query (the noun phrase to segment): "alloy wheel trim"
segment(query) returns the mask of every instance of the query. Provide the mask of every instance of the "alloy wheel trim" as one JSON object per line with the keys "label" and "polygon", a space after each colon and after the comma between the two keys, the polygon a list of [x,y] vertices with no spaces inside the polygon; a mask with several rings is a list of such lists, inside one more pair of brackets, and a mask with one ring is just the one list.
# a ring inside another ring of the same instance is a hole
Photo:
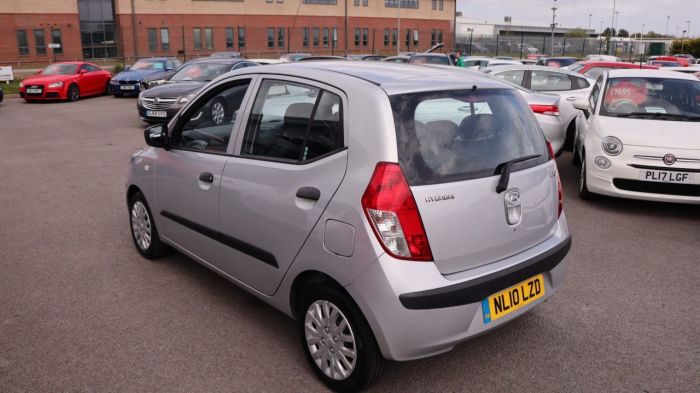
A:
{"label": "alloy wheel trim", "polygon": [[140,201],[136,201],[133,205],[131,211],[131,216],[132,232],[138,246],[142,251],[146,251],[150,247],[152,234],[151,221],[147,210],[144,204]]}
{"label": "alloy wheel trim", "polygon": [[351,375],[357,365],[357,346],[353,330],[348,320],[339,308],[328,300],[317,300],[309,306],[305,315],[304,326],[305,337],[308,350],[316,366],[328,377],[334,380],[345,380]]}

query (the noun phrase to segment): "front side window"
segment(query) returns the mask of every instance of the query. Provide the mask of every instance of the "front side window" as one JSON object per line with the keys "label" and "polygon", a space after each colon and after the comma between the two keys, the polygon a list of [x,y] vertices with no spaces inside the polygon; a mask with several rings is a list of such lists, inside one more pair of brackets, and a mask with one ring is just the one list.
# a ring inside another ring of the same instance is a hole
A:
{"label": "front side window", "polygon": [[46,49],[45,34],[43,29],[38,29],[34,30],[35,46],[37,56],[38,55],[45,55],[46,53]]}
{"label": "front side window", "polygon": [[522,86],[523,78],[524,80],[525,70],[512,70],[510,71],[505,71],[494,75],[496,78],[504,80],[514,84]]}
{"label": "front side window", "polygon": [[66,63],[61,64],[53,64],[48,66],[42,71],[42,75],[69,75],[76,74],[78,69],[78,64]]}
{"label": "front side window", "polygon": [[230,139],[234,124],[239,112],[240,107],[250,82],[250,80],[236,82],[235,86],[226,88],[213,96],[201,100],[192,107],[185,115],[189,119],[182,123],[181,132],[173,138],[171,147],[215,153],[225,153]]}
{"label": "front side window", "polygon": [[665,78],[639,77],[620,77],[607,79],[600,114],[602,116],[621,117],[641,119],[682,121],[700,121],[700,81]]}
{"label": "front side window", "polygon": [[17,42],[20,56],[25,56],[29,55],[29,50],[26,31],[24,30],[17,30],[16,32]]}
{"label": "front side window", "polygon": [[343,133],[342,129],[341,100],[337,95],[319,88],[293,82],[265,80],[261,85],[248,121],[244,137],[241,155],[297,162],[310,160],[336,151],[343,148]]}
{"label": "front side window", "polygon": [[553,72],[532,70],[531,75],[531,90],[536,91],[562,91],[573,90],[572,81],[567,74]]}
{"label": "front side window", "polygon": [[508,89],[477,89],[401,94],[390,97],[395,122],[400,165],[410,185],[435,184],[494,176],[497,166],[507,161],[530,155],[540,155],[540,157],[514,166],[514,171],[545,163],[549,158],[545,138],[535,118],[516,90]]}
{"label": "front side window", "polygon": [[165,65],[164,61],[156,60],[143,59],[138,61],[131,66],[130,70],[152,70],[161,71],[165,70]]}

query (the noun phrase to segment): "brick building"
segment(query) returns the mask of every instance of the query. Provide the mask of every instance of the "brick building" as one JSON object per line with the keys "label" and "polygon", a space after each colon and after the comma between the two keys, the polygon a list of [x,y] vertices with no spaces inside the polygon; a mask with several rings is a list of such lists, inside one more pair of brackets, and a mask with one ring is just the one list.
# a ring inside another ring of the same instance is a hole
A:
{"label": "brick building", "polygon": [[50,0],[1,0],[0,6],[0,48],[0,63],[27,62],[47,62],[55,58],[59,60],[123,57],[127,58],[170,55],[193,57],[207,55],[215,51],[239,51],[251,57],[274,57],[282,53],[299,51],[323,54],[365,53],[389,53],[424,50],[441,41],[451,48],[454,36],[455,0],[399,0],[383,0]]}

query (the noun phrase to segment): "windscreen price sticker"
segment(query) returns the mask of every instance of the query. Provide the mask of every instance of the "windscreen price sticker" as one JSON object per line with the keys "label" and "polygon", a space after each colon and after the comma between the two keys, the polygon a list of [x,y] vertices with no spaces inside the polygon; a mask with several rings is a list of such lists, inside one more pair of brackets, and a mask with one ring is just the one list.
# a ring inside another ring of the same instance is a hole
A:
{"label": "windscreen price sticker", "polygon": [[14,80],[12,67],[10,66],[0,66],[0,81],[12,81]]}

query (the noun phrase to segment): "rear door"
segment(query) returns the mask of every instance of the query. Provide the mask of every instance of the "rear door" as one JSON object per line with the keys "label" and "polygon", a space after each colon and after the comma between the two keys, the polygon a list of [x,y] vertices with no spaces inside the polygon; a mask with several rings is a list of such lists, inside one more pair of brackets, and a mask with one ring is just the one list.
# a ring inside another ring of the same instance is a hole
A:
{"label": "rear door", "polygon": [[347,163],[343,122],[347,101],[343,94],[334,88],[305,80],[281,77],[270,77],[262,80],[246,122],[245,131],[236,144],[236,155],[229,159],[223,173],[221,195],[221,228],[227,242],[224,252],[224,260],[229,261],[225,271],[244,283],[269,296],[275,291],[289,267],[343,179]]}
{"label": "rear door", "polygon": [[[455,273],[503,259],[533,247],[550,237],[558,219],[557,185],[555,163],[549,157],[544,137],[528,106],[514,89],[483,89],[405,94],[391,97],[397,124],[397,141],[400,165],[415,197],[427,235],[436,265],[442,274]],[[506,191],[496,192],[504,162],[529,156],[536,156],[529,160],[513,165]]]}
{"label": "rear door", "polygon": [[530,87],[532,91],[558,94],[561,98],[559,107],[562,120],[566,127],[575,119],[578,112],[573,106],[572,102],[582,98],[586,98],[591,88],[586,79],[568,75],[564,73],[541,70],[531,70],[530,77]]}

